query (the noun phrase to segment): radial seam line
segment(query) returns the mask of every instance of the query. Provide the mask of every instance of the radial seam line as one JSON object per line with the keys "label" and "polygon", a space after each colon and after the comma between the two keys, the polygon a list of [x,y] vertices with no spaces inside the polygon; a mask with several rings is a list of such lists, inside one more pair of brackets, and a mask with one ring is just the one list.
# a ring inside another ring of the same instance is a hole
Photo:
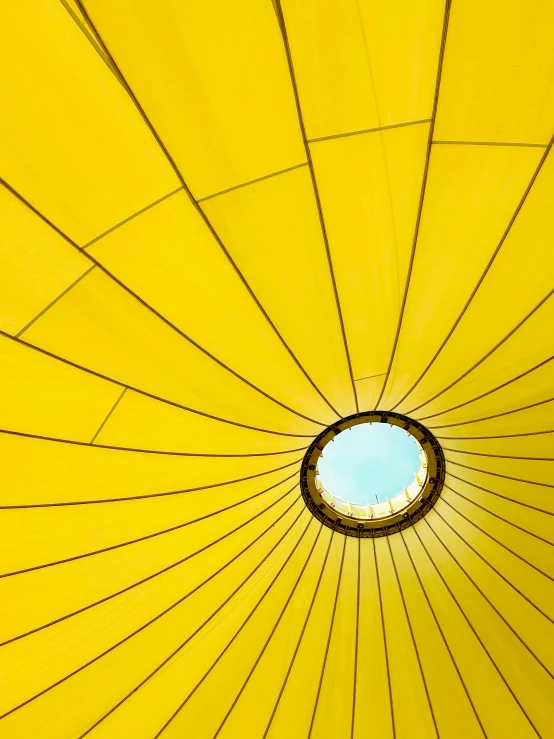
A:
{"label": "radial seam line", "polygon": [[[207,671],[185,698],[176,710],[156,734],[154,739],[158,739],[166,729],[177,716],[197,690],[204,682],[235,641],[263,601],[283,571],[297,549],[312,521],[309,521],[303,532],[284,562],[281,566],[271,582],[264,592],[259,600],[222,651]],[[212,739],[216,739],[248,681],[252,670],[237,697],[228,711]],[[307,564],[311,551],[302,569],[302,574]],[[289,601],[296,588],[296,584],[289,597]],[[280,616],[277,623],[279,623]]]}
{"label": "radial seam line", "polygon": [[[39,631],[43,630],[110,600],[141,585],[154,579],[165,572],[169,571],[209,549],[216,544],[222,541],[243,528],[277,505],[290,491],[282,498],[278,498],[272,503],[236,527],[192,553],[141,579],[121,589],[83,607],[35,628],[6,640],[0,643],[0,647],[19,640]],[[217,511],[212,515],[217,515]]]}
{"label": "radial seam line", "polygon": [[553,136],[543,154],[536,169],[511,218],[499,242],[464,306],[445,338],[422,373],[404,396],[393,406],[393,410],[408,397],[419,384],[439,356],[458,326],[480,288],[510,232],[512,227],[524,205],[531,190],[540,173],[554,142],[554,136]]}
{"label": "radial seam line", "polygon": [[[169,655],[137,685],[77,738],[81,739],[85,737],[132,696],[167,664],[177,654],[223,609],[258,570],[290,533],[305,511],[301,511],[269,551],[243,580],[197,629],[191,634]],[[298,497],[289,508],[272,524],[259,535],[248,545],[206,580],[174,604],[170,608],[177,606],[207,582],[212,579],[261,539],[288,513],[299,499]]]}
{"label": "radial seam line", "polygon": [[111,65],[109,59],[106,57],[97,41],[86,26],[85,26],[66,0],[59,0],[76,25],[96,51],[98,55],[116,78],[115,71]]}
{"label": "radial seam line", "polygon": [[417,406],[411,409],[406,413],[410,414],[430,403],[452,388],[484,362],[518,331],[554,294],[554,288],[525,316],[520,320],[518,324],[479,360],[455,380],[441,390],[429,399]]}
{"label": "radial seam line", "polygon": [[472,699],[465,681],[462,676],[461,672],[455,659],[431,602],[428,594],[424,586],[408,546],[405,539],[404,532],[400,529],[400,534],[406,551],[422,592],[433,617],[435,624],[440,634],[444,645],[449,655],[473,712],[484,736],[487,739],[487,734],[478,713],[475,705]]}
{"label": "radial seam line", "polygon": [[292,670],[299,650],[301,645],[303,636],[307,627],[310,617],[319,589],[325,570],[335,531],[333,528],[330,536],[322,566],[319,572],[318,578],[304,621],[295,649],[287,670],[283,683],[281,687],[264,733],[262,739],[266,739],[271,727],[273,720],[278,708]]}
{"label": "radial seam line", "polygon": [[355,735],[356,702],[357,698],[358,661],[359,645],[359,631],[360,609],[360,596],[361,574],[361,530],[358,531],[357,554],[357,579],[356,602],[356,618],[355,637],[354,660],[354,673],[353,688],[352,711],[352,715],[350,733],[350,739],[354,739]]}
{"label": "radial seam line", "polygon": [[346,358],[356,409],[359,413],[359,406],[357,392],[354,379],[352,365],[336,280],[335,277],[330,246],[316,177],[309,144],[307,137],[294,68],[285,22],[280,0],[275,0],[274,4],[278,17],[278,22],[281,32],[297,114],[299,127],[309,167],[312,188],[319,218],[321,232],[326,254],[330,276]]}
{"label": "radial seam line", "polygon": [[469,400],[447,409],[446,410],[431,414],[425,417],[419,417],[420,421],[435,417],[458,409],[483,398],[497,391],[530,374],[548,363],[554,359],[554,354],[538,364],[509,380],[496,387],[481,394]]}
{"label": "radial seam line", "polygon": [[268,470],[232,480],[228,480],[190,488],[137,495],[118,498],[91,499],[79,501],[67,501],[12,505],[0,505],[0,510],[24,509],[88,505],[137,501],[155,498],[186,494],[202,491],[242,482],[258,478],[287,468],[301,463],[302,459],[298,459],[276,468]]}
{"label": "radial seam line", "polygon": [[[275,526],[275,521],[269,527],[244,549],[227,562],[222,567],[184,596],[160,613],[116,643],[89,661],[41,691],[1,715],[0,719],[5,718],[55,688],[114,650],[121,645],[162,617],[168,612],[174,608],[216,576],[255,543],[259,539]],[[300,499],[299,496],[284,513],[280,516],[278,520],[285,516]],[[290,528],[294,525],[303,512],[302,510],[293,523]],[[79,739],[87,734],[94,727],[90,727]],[[283,536],[287,536],[288,530]],[[260,565],[264,562],[261,560]]]}
{"label": "radial seam line", "polygon": [[53,437],[0,428],[0,434],[3,434],[58,443],[120,451],[149,454],[157,454],[171,456],[196,457],[223,457],[227,458],[248,457],[271,456],[290,453],[300,451],[304,451],[307,447],[270,452],[244,453],[211,453],[185,452],[127,447],[98,444],[93,445],[89,442]]}
{"label": "radial seam line", "polygon": [[435,435],[437,439],[457,441],[462,440],[482,440],[495,439],[516,438],[554,433],[554,429],[547,429],[547,430],[524,432],[517,434],[492,435],[486,436],[456,437],[452,437]]}
{"label": "radial seam line", "polygon": [[[30,572],[40,570],[86,558],[118,549],[155,538],[187,527],[199,522],[210,518],[217,513],[225,512],[234,508],[248,501],[238,501],[211,514],[206,514],[195,519],[169,527],[165,529],[148,534],[123,542],[69,557],[29,567],[22,569],[0,574],[0,579],[21,575]],[[251,500],[291,480],[297,474],[296,472],[262,491],[251,496]]]}
{"label": "radial seam line", "polygon": [[[554,542],[550,541],[539,535],[517,524],[469,498],[450,487],[445,483],[443,487],[455,494],[477,508],[489,515],[495,518],[527,535],[531,536],[544,543],[550,546],[554,546]],[[442,499],[447,500],[444,496]]]}
{"label": "radial seam line", "polygon": [[[490,661],[495,670],[514,700],[517,705],[539,738],[542,739],[540,735],[509,684],[489,651],[475,629],[468,616],[460,604],[429,552],[418,532],[416,527],[412,527],[416,534],[426,553],[429,560],[433,566],[439,577],[468,626]],[[441,539],[436,533],[429,524],[426,517],[424,517],[425,522],[434,535],[442,546],[447,549]]]}
{"label": "radial seam line", "polygon": [[462,467],[476,472],[506,479],[527,484],[537,485],[541,487],[554,488],[554,484],[545,483],[531,480],[527,480],[506,475],[496,472],[476,468],[457,462],[453,460],[447,459],[447,463]]}
{"label": "radial seam line", "polygon": [[[404,613],[410,634],[420,673],[429,708],[437,739],[440,739],[440,736],[431,700],[430,695],[422,665],[420,656],[407,607],[404,596],[403,590],[398,573],[396,563],[388,535],[386,538],[395,576],[401,599]],[[397,529],[401,534],[401,528]]]}
{"label": "radial seam line", "polygon": [[[522,562],[550,581],[554,583],[554,578],[547,573],[519,554],[481,527],[456,508],[456,506],[445,498],[441,500],[458,515],[479,531]],[[526,596],[510,581],[503,575],[482,555],[454,528],[442,514],[440,514],[441,519],[449,526],[449,528],[491,568],[549,621],[554,624],[554,620],[540,609],[535,603]],[[452,492],[457,493],[451,488],[447,488]],[[470,502],[465,496],[459,496],[464,498]]]}
{"label": "radial seam line", "polygon": [[554,396],[522,407],[483,417],[476,419],[449,424],[444,424],[433,426],[429,426],[429,429],[448,428],[456,426],[472,424],[508,415],[529,409],[554,401]]}
{"label": "radial seam line", "polygon": [[375,541],[375,538],[372,538],[373,550],[379,603],[381,622],[387,677],[389,699],[391,720],[393,739],[396,739],[396,725],[394,711],[394,704],[392,690],[392,684],[390,672],[390,667],[388,653],[387,639],[384,612],[382,598],[382,594],[379,570],[378,560]]}
{"label": "radial seam line", "polygon": [[[545,671],[552,680],[554,676],[545,665],[527,644],[485,594],[458,559],[444,542],[442,538],[439,538],[442,544],[453,560],[466,577],[503,622],[514,635],[521,644]],[[443,517],[436,511],[437,514],[442,521],[444,521]],[[429,527],[434,531],[432,525],[428,522]]]}
{"label": "radial seam line", "polygon": [[333,630],[342,577],[346,546],[347,537],[345,535],[344,539],[340,565],[339,570],[335,595],[328,636],[322,665],[321,672],[310,725],[307,739],[311,739],[314,724],[320,697],[328,656]]}
{"label": "radial seam line", "polygon": [[10,185],[0,177],[0,182],[22,203],[26,206],[38,217],[55,231],[59,236],[96,266],[110,279],[143,307],[150,312],[175,333],[236,378],[271,401],[299,417],[321,426],[326,426],[326,424],[311,418],[293,409],[270,395],[227,365],[189,336],[176,325],[135,292],[98,260],[83,249]]}
{"label": "radial seam line", "polygon": [[492,458],[507,459],[531,461],[554,461],[554,458],[544,457],[528,457],[512,455],[508,455],[485,453],[467,450],[455,449],[443,447],[443,450],[451,452]]}
{"label": "radial seam line", "polygon": [[[257,666],[261,660],[275,632],[276,631],[287,608],[294,595],[309,562],[323,528],[323,524],[321,524],[307,557],[298,576],[272,629],[243,684],[220,725],[213,737],[215,739],[220,733],[248,684]],[[211,670],[223,655],[228,647],[227,646],[210,669]]]}
{"label": "radial seam line", "polygon": [[264,433],[279,435],[298,437],[313,438],[312,435],[301,435],[261,428],[213,415],[184,405],[175,401],[159,396],[137,387],[111,377],[66,358],[45,349],[6,332],[0,329],[0,336],[17,342],[28,348],[81,371],[133,391],[141,395],[182,410],[223,423]]}
{"label": "radial seam line", "polygon": [[[431,119],[429,128],[426,154],[415,226],[404,291],[400,308],[397,325],[385,378],[375,408],[380,404],[389,380],[397,348],[410,286],[412,272],[419,235],[425,197],[432,150],[432,143],[438,106],[448,31],[451,5],[451,0],[446,0],[443,21],[441,41],[439,54]],[[393,406],[392,411],[397,406]]]}
{"label": "radial seam line", "polygon": [[97,30],[81,0],[75,0],[78,6],[101,43],[103,49],[111,61],[116,71],[116,75],[151,134],[180,182],[191,203],[195,209],[229,262],[245,288],[291,358],[314,389],[334,413],[340,418],[339,414],[312,379],[281,334],[242,273],[203,209],[198,203],[184,179],[175,161],[159,135],[133,91],[127,82],[115,60]]}
{"label": "radial seam line", "polygon": [[461,482],[469,485],[482,491],[510,502],[536,511],[545,515],[554,516],[554,512],[549,511],[523,502],[513,498],[510,498],[502,494],[479,485],[469,480],[457,476],[453,472],[449,471],[447,475]]}

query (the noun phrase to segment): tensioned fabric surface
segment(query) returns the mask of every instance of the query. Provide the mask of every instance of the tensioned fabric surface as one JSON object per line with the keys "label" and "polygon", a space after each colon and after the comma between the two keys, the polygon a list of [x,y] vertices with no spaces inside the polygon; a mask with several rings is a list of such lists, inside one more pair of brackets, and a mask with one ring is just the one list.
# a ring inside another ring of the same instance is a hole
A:
{"label": "tensioned fabric surface", "polygon": [[[32,739],[192,737],[379,739],[554,737],[553,434],[554,216],[554,6],[548,0],[384,2],[371,0],[257,0],[186,2],[179,0],[23,0],[2,3],[0,30],[2,51],[0,313],[1,428],[0,737]],[[406,414],[429,426],[445,450],[446,485],[436,507],[412,528],[377,540],[345,537],[321,525],[304,506],[299,491],[299,462],[312,439],[338,417],[377,407]]]}

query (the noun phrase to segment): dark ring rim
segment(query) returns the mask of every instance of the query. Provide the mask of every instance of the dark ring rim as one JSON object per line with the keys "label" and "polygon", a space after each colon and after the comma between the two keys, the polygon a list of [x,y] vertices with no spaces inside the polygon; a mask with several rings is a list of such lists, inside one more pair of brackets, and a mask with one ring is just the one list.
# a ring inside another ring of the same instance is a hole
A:
{"label": "dark ring rim", "polygon": [[[393,534],[409,527],[422,518],[431,510],[440,496],[444,484],[445,472],[445,462],[443,450],[434,435],[421,423],[404,415],[390,411],[375,410],[350,415],[332,424],[317,436],[310,445],[303,459],[300,472],[300,484],[302,497],[310,512],[326,526],[345,535],[366,538],[376,538]],[[428,469],[426,480],[416,499],[400,510],[388,516],[372,519],[355,518],[339,512],[330,506],[321,496],[315,485],[317,462],[326,444],[343,431],[356,425],[377,422],[386,423],[402,428],[410,433],[421,445],[427,457]]]}

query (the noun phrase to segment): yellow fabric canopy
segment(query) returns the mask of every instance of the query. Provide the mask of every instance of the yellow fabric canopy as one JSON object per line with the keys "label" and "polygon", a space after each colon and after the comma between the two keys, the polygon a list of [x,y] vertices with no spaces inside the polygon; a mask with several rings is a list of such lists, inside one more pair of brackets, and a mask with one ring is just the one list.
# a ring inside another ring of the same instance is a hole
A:
{"label": "yellow fabric canopy", "polygon": [[[0,737],[11,739],[177,739],[428,739],[554,738],[554,373],[554,152],[554,5],[547,0],[385,2],[373,0],[18,0],[1,6],[0,227]],[[299,491],[299,464],[312,439],[340,417],[374,408],[397,411],[424,423],[443,446],[447,468],[445,487],[433,511],[411,528],[380,539],[346,537],[320,524],[306,508]]]}

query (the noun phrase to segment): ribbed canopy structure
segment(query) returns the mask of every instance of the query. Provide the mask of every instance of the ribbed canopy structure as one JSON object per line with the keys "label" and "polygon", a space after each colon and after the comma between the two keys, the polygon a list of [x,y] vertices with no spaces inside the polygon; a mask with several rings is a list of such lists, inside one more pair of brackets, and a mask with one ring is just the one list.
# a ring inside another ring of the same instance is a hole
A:
{"label": "ribbed canopy structure", "polygon": [[[1,3],[0,33],[2,55],[0,305],[0,737],[8,739],[264,739],[530,739],[554,737],[554,395],[554,152],[554,5],[548,0],[398,0],[21,0]],[[298,481],[302,457],[315,436],[342,417],[375,408],[404,414],[428,426],[443,448],[448,474],[436,507],[413,526],[380,539],[348,537],[321,524],[304,505]]]}

